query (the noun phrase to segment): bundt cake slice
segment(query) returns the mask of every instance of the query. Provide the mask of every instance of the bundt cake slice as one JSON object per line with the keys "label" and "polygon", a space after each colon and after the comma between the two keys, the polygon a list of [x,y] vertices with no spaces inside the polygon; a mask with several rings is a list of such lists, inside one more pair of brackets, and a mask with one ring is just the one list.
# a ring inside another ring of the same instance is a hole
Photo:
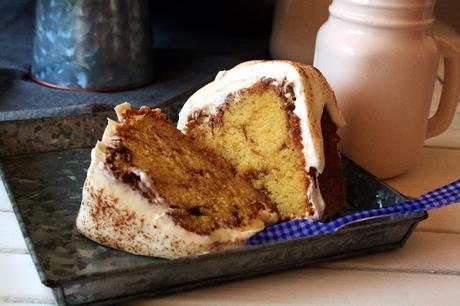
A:
{"label": "bundt cake slice", "polygon": [[248,182],[239,177],[235,177],[229,164],[191,142],[188,136],[184,135],[167,121],[160,110],[143,107],[138,110],[132,108],[127,102],[116,107],[117,114],[120,122],[110,121],[102,139],[92,151],[92,158],[83,190],[82,202],[76,223],[79,232],[93,240],[107,246],[137,254],[170,258],[206,253],[225,249],[242,243],[266,225],[277,221],[277,215],[270,202],[263,193],[254,189]]}
{"label": "bundt cake slice", "polygon": [[249,180],[255,188],[263,191],[277,207],[282,219],[305,218],[318,219],[331,217],[340,210],[345,200],[345,190],[337,144],[339,140],[336,129],[344,124],[343,118],[337,106],[333,91],[319,71],[313,67],[287,61],[250,61],[239,65],[228,71],[219,72],[215,80],[198,91],[185,103],[179,115],[178,128],[197,142],[201,143],[231,163],[236,168],[238,175]]}

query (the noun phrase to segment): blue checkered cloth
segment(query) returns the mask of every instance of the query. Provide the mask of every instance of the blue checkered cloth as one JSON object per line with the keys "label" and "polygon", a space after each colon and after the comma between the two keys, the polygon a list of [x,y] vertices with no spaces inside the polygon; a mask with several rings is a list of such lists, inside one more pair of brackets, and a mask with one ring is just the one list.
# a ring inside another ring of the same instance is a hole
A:
{"label": "blue checkered cloth", "polygon": [[332,220],[328,222],[321,222],[302,219],[284,222],[269,227],[250,238],[247,242],[248,245],[255,245],[279,241],[311,236],[333,232],[343,227],[352,223],[374,218],[396,214],[406,214],[419,212],[441,207],[458,202],[460,202],[460,179],[454,182],[440,188],[427,193],[418,198],[390,206],[363,211],[361,211]]}

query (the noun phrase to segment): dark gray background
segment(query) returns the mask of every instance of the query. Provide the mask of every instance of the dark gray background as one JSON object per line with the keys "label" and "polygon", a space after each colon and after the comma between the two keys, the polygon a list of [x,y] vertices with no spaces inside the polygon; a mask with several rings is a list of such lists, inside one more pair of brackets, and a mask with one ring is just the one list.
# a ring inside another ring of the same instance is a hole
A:
{"label": "dark gray background", "polygon": [[268,48],[274,4],[273,0],[193,1],[152,1],[152,12],[154,43],[155,81],[151,85],[138,89],[113,93],[101,93],[75,92],[53,89],[35,83],[26,76],[30,65],[34,30],[35,0],[0,0],[0,82],[0,121],[7,120],[79,113],[96,108],[103,109],[124,101],[129,101],[136,105],[157,105],[173,98],[184,99],[192,92],[213,78],[218,71],[229,68],[244,60],[268,58]]}

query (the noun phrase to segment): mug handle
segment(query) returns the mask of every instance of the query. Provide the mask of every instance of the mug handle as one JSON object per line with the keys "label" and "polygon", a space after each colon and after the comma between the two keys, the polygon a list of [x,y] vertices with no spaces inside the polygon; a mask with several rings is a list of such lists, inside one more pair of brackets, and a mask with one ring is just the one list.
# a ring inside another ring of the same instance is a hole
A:
{"label": "mug handle", "polygon": [[447,129],[453,120],[457,104],[457,101],[460,89],[460,54],[456,47],[446,40],[442,38],[435,38],[436,42],[441,55],[444,61],[444,82],[441,94],[440,102],[435,114],[429,119],[425,139],[439,135]]}

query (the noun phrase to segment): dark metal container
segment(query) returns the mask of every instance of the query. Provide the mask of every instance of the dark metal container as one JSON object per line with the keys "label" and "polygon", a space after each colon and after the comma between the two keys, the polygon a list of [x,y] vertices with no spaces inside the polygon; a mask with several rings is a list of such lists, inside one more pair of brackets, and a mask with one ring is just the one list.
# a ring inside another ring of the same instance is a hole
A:
{"label": "dark metal container", "polygon": [[51,87],[63,89],[93,91],[113,91],[139,87],[150,82],[153,78],[152,39],[149,4],[149,0],[36,0],[36,23],[31,70],[30,75],[35,81]]}
{"label": "dark metal container", "polygon": [[[52,288],[59,305],[109,305],[135,298],[159,295],[270,273],[311,265],[316,263],[389,250],[402,247],[418,223],[428,215],[424,212],[405,215],[396,215],[375,219],[352,225],[333,233],[256,246],[246,246],[225,252],[170,260],[152,257],[138,256],[104,247],[85,238],[76,231],[75,222],[81,200],[81,191],[90,159],[90,149],[101,136],[107,123],[106,116],[114,117],[114,112],[51,118],[0,122],[0,178],[4,180],[27,245],[42,282]],[[380,181],[344,156],[343,163],[347,186],[347,202],[342,214],[389,205],[406,200],[406,198]],[[161,108],[172,119],[176,118],[181,104],[170,103]]]}

